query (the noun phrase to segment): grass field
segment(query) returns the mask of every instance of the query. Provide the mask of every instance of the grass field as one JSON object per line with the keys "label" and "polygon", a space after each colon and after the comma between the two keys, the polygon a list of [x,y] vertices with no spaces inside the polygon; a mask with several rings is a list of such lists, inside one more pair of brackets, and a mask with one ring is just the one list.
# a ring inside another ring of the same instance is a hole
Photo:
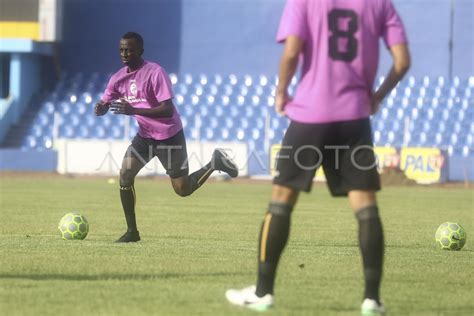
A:
{"label": "grass field", "polygon": [[[17,177],[6,175],[1,178],[0,247],[0,315],[250,315],[255,313],[230,306],[224,299],[226,288],[247,286],[255,281],[257,237],[270,192],[270,185],[259,183],[228,183],[210,182],[189,198],[181,198],[175,195],[167,181],[141,179],[137,181],[137,215],[142,241],[136,244],[115,244],[111,242],[122,234],[125,226],[118,194],[117,184],[111,185],[104,179],[45,177]],[[474,315],[473,280],[473,191],[468,189],[425,187],[387,187],[379,197],[386,235],[386,265],[382,293],[390,315]],[[293,217],[291,237],[280,266],[276,288],[276,308],[266,314],[277,315],[358,315],[362,290],[361,266],[356,238],[356,224],[345,199],[331,199],[324,186],[318,185],[312,194],[302,196]],[[446,221],[456,221],[463,225],[469,236],[463,251],[453,252],[434,249],[434,234],[438,225]],[[90,224],[90,233],[84,241],[64,241],[59,238],[56,227],[60,218],[69,211],[78,211],[86,216]]]}

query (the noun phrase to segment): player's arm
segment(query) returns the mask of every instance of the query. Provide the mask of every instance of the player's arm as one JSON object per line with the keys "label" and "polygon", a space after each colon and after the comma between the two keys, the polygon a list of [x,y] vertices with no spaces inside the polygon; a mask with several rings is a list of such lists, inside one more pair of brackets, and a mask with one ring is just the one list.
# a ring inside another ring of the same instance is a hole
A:
{"label": "player's arm", "polygon": [[100,101],[96,103],[94,108],[94,112],[96,116],[101,116],[105,115],[108,111],[110,107],[111,102],[117,99],[121,96],[120,95],[116,89],[115,86],[113,76],[112,77],[107,84],[106,88]]}
{"label": "player's arm", "polygon": [[110,106],[110,102],[105,102],[101,100],[98,102],[97,102],[94,108],[94,112],[96,116],[100,116],[105,115],[108,111]]}
{"label": "player's arm", "polygon": [[121,100],[117,102],[113,102],[110,106],[111,111],[115,114],[132,115],[137,115],[154,118],[169,118],[173,116],[174,110],[174,106],[171,99],[166,100],[159,103],[158,107],[148,108],[136,108],[132,106],[124,99],[119,99]]}
{"label": "player's arm", "polygon": [[275,106],[277,113],[284,115],[284,106],[288,103],[289,99],[288,92],[288,88],[295,73],[297,68],[299,56],[303,48],[304,42],[303,40],[296,36],[288,36],[285,41],[284,51],[281,58],[279,70],[279,79],[276,94]]}
{"label": "player's arm", "polygon": [[399,83],[410,68],[411,60],[409,51],[408,46],[405,42],[401,44],[397,44],[390,47],[390,51],[393,60],[393,64],[388,74],[385,79],[382,83],[380,87],[374,92],[372,99],[372,114],[375,114],[379,110],[379,105],[395,86]]}

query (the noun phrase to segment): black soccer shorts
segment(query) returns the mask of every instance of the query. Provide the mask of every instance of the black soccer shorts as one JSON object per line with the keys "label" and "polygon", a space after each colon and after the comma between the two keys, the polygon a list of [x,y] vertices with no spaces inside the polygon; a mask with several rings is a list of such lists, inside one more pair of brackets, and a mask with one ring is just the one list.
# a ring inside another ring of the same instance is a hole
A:
{"label": "black soccer shorts", "polygon": [[172,178],[177,178],[188,174],[189,170],[187,153],[186,142],[183,130],[182,130],[175,135],[165,140],[157,140],[148,138],[144,138],[137,134],[132,141],[131,145],[128,148],[125,157],[132,156],[140,160],[144,165],[156,156],[158,158],[165,169],[167,174]]}
{"label": "black soccer shorts", "polygon": [[368,118],[358,120],[317,124],[307,124],[292,121],[284,137],[282,147],[278,155],[276,169],[278,174],[274,179],[274,184],[285,186],[300,191],[310,192],[315,174],[317,169],[322,165],[330,192],[334,196],[346,196],[350,190],[359,190],[376,191],[380,190],[380,181],[375,156],[373,150],[373,144],[370,122]]}

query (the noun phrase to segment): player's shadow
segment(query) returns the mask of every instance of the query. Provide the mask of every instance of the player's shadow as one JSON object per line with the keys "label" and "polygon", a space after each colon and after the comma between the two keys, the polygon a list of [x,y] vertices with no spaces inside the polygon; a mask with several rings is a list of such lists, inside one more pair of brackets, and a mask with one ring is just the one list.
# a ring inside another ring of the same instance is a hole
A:
{"label": "player's shadow", "polygon": [[70,274],[27,274],[29,273],[21,274],[0,274],[0,279],[18,279],[39,281],[52,280],[88,281],[105,281],[110,280],[133,281],[167,280],[168,279],[187,279],[202,278],[217,277],[242,276],[251,275],[251,273],[229,272],[215,272],[213,273],[173,273],[151,274],[102,274],[92,275]]}

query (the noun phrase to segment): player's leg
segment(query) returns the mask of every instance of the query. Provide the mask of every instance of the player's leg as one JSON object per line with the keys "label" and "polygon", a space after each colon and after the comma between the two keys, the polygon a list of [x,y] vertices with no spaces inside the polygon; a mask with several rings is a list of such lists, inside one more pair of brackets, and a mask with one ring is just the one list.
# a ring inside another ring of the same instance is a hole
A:
{"label": "player's leg", "polygon": [[350,205],[358,222],[358,236],[360,249],[362,257],[365,283],[364,301],[362,307],[362,313],[383,314],[384,308],[380,301],[380,296],[379,292],[382,275],[382,271],[384,251],[384,236],[376,199],[376,191],[380,189],[380,182],[372,146],[371,131],[369,120],[358,120],[349,122],[341,122],[334,127],[339,131],[341,145],[348,145],[348,149],[340,151],[338,164],[339,168],[335,168],[335,155],[326,155],[332,158],[324,162],[324,167],[331,193],[336,196],[348,195]]}
{"label": "player's leg", "polygon": [[285,135],[277,163],[277,172],[272,189],[272,197],[260,231],[258,253],[258,272],[257,285],[239,290],[230,289],[226,293],[227,299],[234,304],[248,307],[253,309],[264,310],[273,306],[274,285],[278,263],[289,237],[292,210],[296,203],[300,191],[310,192],[313,177],[318,166],[319,157],[317,151],[313,147],[309,150],[298,150],[303,146],[307,145],[316,133],[310,125],[292,122]]}
{"label": "player's leg", "polygon": [[231,289],[226,292],[226,298],[233,304],[250,308],[255,310],[262,311],[269,309],[273,306],[273,295],[274,285],[278,263],[289,237],[291,213],[298,197],[299,191],[282,185],[274,184],[272,188],[272,198],[260,229],[258,252],[258,273],[256,286],[250,286],[239,290]]}
{"label": "player's leg", "polygon": [[135,212],[136,196],[134,185],[135,178],[138,173],[151,158],[152,152],[145,140],[141,138],[137,135],[132,142],[127,151],[123,159],[120,174],[120,196],[122,204],[127,225],[127,232],[115,242],[135,242],[140,240],[139,232],[137,228]]}
{"label": "player's leg", "polygon": [[229,173],[232,177],[236,177],[238,173],[237,167],[233,161],[220,149],[215,150],[211,161],[200,169],[188,176],[189,170],[185,136],[182,130],[174,136],[160,143],[161,146],[157,149],[156,154],[170,177],[172,185],[176,193],[181,196],[187,196],[191,194],[205,183],[214,170],[220,170]]}
{"label": "player's leg", "polygon": [[172,179],[173,186],[177,194],[181,196],[186,196],[192,194],[196,190],[200,188],[207,180],[214,171],[222,171],[227,173],[230,177],[234,178],[238,176],[238,168],[234,161],[229,157],[223,149],[215,149],[211,161],[200,169],[188,176],[184,176],[176,179]]}
{"label": "player's leg", "polygon": [[[364,304],[370,304],[383,311],[383,307],[380,301],[380,293],[379,293],[382,276],[384,252],[384,236],[382,224],[379,214],[375,192],[370,191],[353,190],[349,192],[349,201],[358,223],[358,237],[360,249],[363,261],[363,269],[365,282],[364,299]],[[375,301],[376,305],[370,302],[366,303],[366,299]]]}
{"label": "player's leg", "polygon": [[[220,154],[221,149],[217,149],[214,153],[213,158],[210,162],[201,168],[190,175],[184,175],[177,177],[173,177],[170,175],[173,188],[177,194],[183,197],[190,195],[204,184],[215,170],[221,170],[233,175],[235,178],[238,174],[237,166],[235,164],[228,156],[224,156]],[[215,165],[216,165],[215,161],[219,161],[223,165],[230,165],[228,172],[224,170],[228,167],[219,167],[219,169],[216,169]],[[215,154],[219,151],[218,155]]]}
{"label": "player's leg", "polygon": [[227,154],[223,149],[215,149],[212,156],[211,161],[204,166],[187,177],[184,177],[178,181],[176,187],[181,187],[184,183],[184,187],[188,189],[184,191],[185,195],[180,194],[178,190],[177,193],[183,196],[189,195],[203,185],[214,171],[222,171],[226,173],[231,177],[234,178],[238,176],[238,168],[234,161]]}
{"label": "player's leg", "polygon": [[256,296],[262,297],[268,294],[273,295],[274,285],[278,263],[281,255],[287,243],[289,237],[291,217],[291,213],[296,203],[299,191],[292,188],[274,184],[272,190],[272,198],[262,224],[259,237],[258,260],[258,276],[256,290]]}

